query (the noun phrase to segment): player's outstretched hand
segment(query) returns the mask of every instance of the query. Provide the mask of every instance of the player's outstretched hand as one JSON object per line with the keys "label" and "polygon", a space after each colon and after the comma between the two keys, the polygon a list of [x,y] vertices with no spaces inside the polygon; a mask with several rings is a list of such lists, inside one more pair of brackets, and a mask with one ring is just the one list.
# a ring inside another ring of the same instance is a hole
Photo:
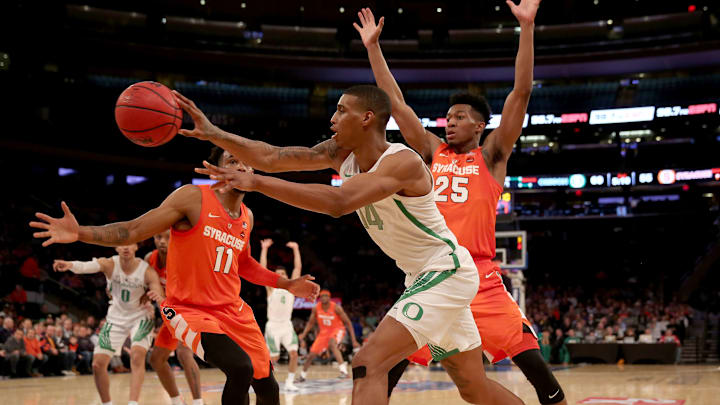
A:
{"label": "player's outstretched hand", "polygon": [[203,161],[204,168],[196,168],[195,171],[200,174],[208,175],[212,180],[216,180],[218,182],[211,186],[211,189],[220,191],[221,193],[227,192],[234,188],[243,191],[253,191],[255,184],[255,175],[251,172],[243,172],[226,168],[222,168],[214,165],[206,161]]}
{"label": "player's outstretched hand", "polygon": [[192,119],[194,123],[194,130],[181,129],[177,132],[181,135],[188,137],[192,137],[203,140],[210,140],[218,133],[218,128],[210,122],[208,118],[204,114],[196,105],[193,101],[184,96],[175,90],[172,91],[179,105]]}
{"label": "player's outstretched hand", "polygon": [[297,249],[299,249],[299,246],[297,242],[291,241],[289,242],[287,242],[286,247],[287,247],[294,250]]}
{"label": "player's outstretched hand", "polygon": [[506,2],[510,8],[513,14],[521,25],[526,24],[533,24],[540,4],[541,0],[520,0],[520,4],[516,5],[513,0],[506,0]]}
{"label": "player's outstretched hand", "polygon": [[60,204],[65,216],[61,218],[54,218],[42,213],[35,213],[36,217],[45,222],[31,221],[28,226],[45,230],[40,232],[34,232],[33,235],[36,238],[49,238],[42,243],[43,248],[55,243],[71,243],[78,240],[79,228],[79,224],[64,201]]}
{"label": "player's outstretched hand", "polygon": [[312,281],[314,277],[310,275],[303,275],[303,276],[289,280],[287,290],[293,294],[293,295],[313,301],[316,300],[320,290],[320,286]]}
{"label": "player's outstretched hand", "polygon": [[356,30],[360,33],[362,42],[367,49],[370,46],[378,44],[380,34],[384,25],[384,17],[380,18],[377,24],[376,24],[374,16],[370,8],[363,8],[358,14],[360,25],[352,23]]}
{"label": "player's outstretched hand", "polygon": [[262,239],[261,242],[261,248],[264,249],[269,249],[273,244],[273,240],[269,238],[265,239]]}
{"label": "player's outstretched hand", "polygon": [[64,272],[70,270],[72,267],[72,263],[68,261],[57,259],[53,261],[53,263],[52,267],[54,271],[59,272]]}

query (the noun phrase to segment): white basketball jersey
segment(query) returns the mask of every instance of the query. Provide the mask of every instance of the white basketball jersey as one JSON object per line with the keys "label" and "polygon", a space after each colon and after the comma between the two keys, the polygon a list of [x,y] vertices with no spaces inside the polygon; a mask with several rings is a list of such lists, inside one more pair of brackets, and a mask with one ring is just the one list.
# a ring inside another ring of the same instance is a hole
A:
{"label": "white basketball jersey", "polygon": [[292,311],[295,298],[293,294],[286,290],[277,288],[274,288],[271,294],[267,298],[267,318],[268,322],[286,322],[291,320]]}
{"label": "white basketball jersey", "polygon": [[120,259],[117,255],[112,257],[114,264],[111,278],[107,280],[108,286],[111,296],[111,301],[108,309],[107,322],[121,324],[135,321],[140,318],[149,316],[148,312],[140,303],[140,298],[144,295],[147,286],[145,282],[145,273],[148,267],[148,263],[142,260],[135,270],[129,275],[125,274],[122,269],[120,263]]}
{"label": "white basketball jersey", "polygon": [[[462,264],[473,264],[472,259],[468,251],[457,243],[456,238],[447,226],[435,203],[433,190],[431,186],[429,193],[418,197],[408,197],[395,194],[357,210],[360,220],[372,239],[388,256],[395,260],[398,267],[406,273],[405,285],[409,287],[419,274],[431,271],[441,271],[457,269]],[[344,181],[361,172],[352,152],[341,165],[340,173]],[[368,172],[374,172],[386,156],[406,150],[413,150],[402,144],[392,143]]]}

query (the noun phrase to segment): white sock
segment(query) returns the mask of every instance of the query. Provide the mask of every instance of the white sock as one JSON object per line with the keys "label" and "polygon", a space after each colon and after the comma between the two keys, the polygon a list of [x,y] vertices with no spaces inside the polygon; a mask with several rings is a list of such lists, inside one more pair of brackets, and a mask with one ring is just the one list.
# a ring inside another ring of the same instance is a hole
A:
{"label": "white sock", "polygon": [[193,403],[191,404],[196,405],[204,405],[203,399],[201,398],[197,399],[193,399]]}
{"label": "white sock", "polygon": [[292,381],[290,382],[294,381],[295,373],[293,372],[289,372],[287,377],[287,381]]}
{"label": "white sock", "polygon": [[181,395],[177,395],[179,396],[169,398],[171,401],[171,405],[183,405],[184,403]]}
{"label": "white sock", "polygon": [[138,405],[138,402],[136,401],[128,401],[128,405]]}
{"label": "white sock", "polygon": [[349,373],[348,372],[347,367],[347,362],[344,362],[339,365],[339,367],[340,371],[345,374]]}
{"label": "white sock", "polygon": [[102,405],[112,405],[112,401],[110,401],[102,403]]}
{"label": "white sock", "polygon": [[302,378],[306,378],[307,376],[307,372],[304,370],[303,369],[300,373]]}

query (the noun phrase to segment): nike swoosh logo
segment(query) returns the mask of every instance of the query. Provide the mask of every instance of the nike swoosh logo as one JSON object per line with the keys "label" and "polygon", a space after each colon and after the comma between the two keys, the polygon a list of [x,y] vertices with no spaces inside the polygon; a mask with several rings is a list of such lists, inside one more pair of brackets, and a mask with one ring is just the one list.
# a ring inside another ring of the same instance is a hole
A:
{"label": "nike swoosh logo", "polygon": [[221,216],[217,215],[213,215],[212,213],[210,213],[207,215],[211,218],[218,218]]}
{"label": "nike swoosh logo", "polygon": [[485,275],[486,280],[487,279],[494,275],[495,273],[493,272],[491,273],[489,273]]}
{"label": "nike swoosh logo", "polygon": [[345,177],[352,177],[353,175],[354,174],[345,173],[345,175],[344,173]]}
{"label": "nike swoosh logo", "polygon": [[440,153],[439,156],[445,157],[449,157],[448,156],[447,154]]}
{"label": "nike swoosh logo", "polygon": [[549,395],[549,399],[552,399],[558,394],[560,390],[558,389],[553,395]]}

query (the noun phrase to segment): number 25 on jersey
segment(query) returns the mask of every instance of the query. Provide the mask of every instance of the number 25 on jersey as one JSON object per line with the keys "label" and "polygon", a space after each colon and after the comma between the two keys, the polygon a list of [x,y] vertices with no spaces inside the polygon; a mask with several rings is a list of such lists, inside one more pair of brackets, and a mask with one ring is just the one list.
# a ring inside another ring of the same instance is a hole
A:
{"label": "number 25 on jersey", "polygon": [[448,202],[448,194],[441,194],[450,186],[452,193],[450,193],[450,201],[457,203],[463,203],[467,201],[469,192],[466,186],[469,182],[469,178],[465,177],[454,176],[450,177],[446,176],[438,176],[435,182],[436,189],[435,192],[435,202]]}

